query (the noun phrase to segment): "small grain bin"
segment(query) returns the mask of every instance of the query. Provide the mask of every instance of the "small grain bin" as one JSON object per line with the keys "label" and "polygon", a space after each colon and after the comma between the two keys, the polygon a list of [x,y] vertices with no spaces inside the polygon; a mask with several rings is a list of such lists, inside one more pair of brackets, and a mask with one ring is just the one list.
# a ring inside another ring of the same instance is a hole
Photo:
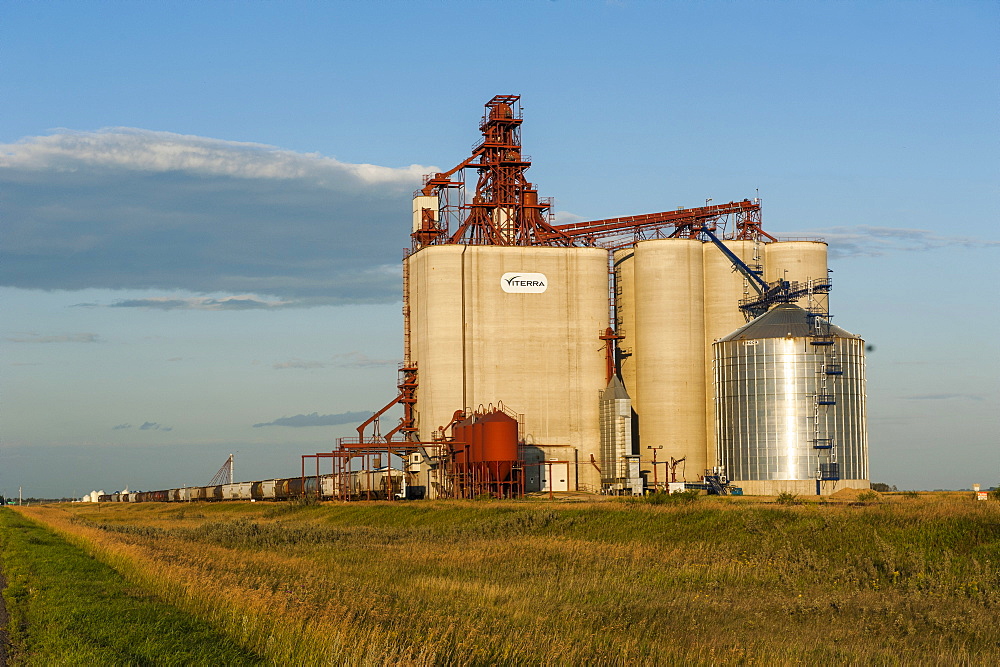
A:
{"label": "small grain bin", "polygon": [[714,344],[718,459],[733,483],[744,488],[747,493],[767,495],[785,492],[800,494],[829,493],[842,487],[868,488],[864,340],[793,304],[780,304]]}

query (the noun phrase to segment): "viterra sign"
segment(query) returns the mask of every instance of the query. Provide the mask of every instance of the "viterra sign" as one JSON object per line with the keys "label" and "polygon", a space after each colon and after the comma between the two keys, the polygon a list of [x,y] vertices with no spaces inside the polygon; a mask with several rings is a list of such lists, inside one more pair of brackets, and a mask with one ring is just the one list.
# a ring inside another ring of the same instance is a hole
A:
{"label": "viterra sign", "polygon": [[540,273],[506,273],[502,275],[500,282],[503,291],[509,293],[541,293],[546,291],[547,285],[547,279],[545,275]]}

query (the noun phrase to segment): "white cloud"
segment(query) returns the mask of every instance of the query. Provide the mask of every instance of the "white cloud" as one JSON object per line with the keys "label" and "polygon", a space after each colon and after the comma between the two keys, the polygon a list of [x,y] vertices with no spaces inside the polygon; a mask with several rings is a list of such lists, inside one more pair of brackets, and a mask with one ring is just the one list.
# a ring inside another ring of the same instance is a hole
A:
{"label": "white cloud", "polygon": [[348,164],[321,155],[297,153],[270,146],[126,128],[114,128],[95,132],[60,131],[48,137],[30,137],[13,144],[0,145],[0,219],[4,228],[0,241],[0,285],[36,289],[142,289],[245,296],[197,299],[165,297],[117,303],[118,307],[215,310],[394,301],[399,299],[401,249],[409,243],[410,194],[435,167],[413,165],[402,168]]}
{"label": "white cloud", "polygon": [[226,141],[211,138],[123,127],[113,127],[90,132],[61,129],[54,135],[26,138],[14,144],[0,145],[0,168],[22,169],[37,171],[75,171],[87,166],[111,167],[150,172],[183,172],[253,179],[313,179],[319,182],[336,182],[348,174],[368,184],[399,184],[407,186],[435,168],[416,165],[397,169],[368,164],[348,164],[314,153],[303,154],[260,143]]}

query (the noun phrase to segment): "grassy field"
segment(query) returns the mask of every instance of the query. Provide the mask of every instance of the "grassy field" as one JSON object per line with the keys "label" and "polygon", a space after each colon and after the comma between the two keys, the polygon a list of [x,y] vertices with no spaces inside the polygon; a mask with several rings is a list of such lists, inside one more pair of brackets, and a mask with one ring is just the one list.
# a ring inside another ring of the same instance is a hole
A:
{"label": "grassy field", "polygon": [[993,662],[1000,649],[1000,502],[975,502],[969,494],[899,494],[863,503],[779,504],[752,499],[699,498],[693,502],[433,502],[300,505],[254,503],[43,506],[19,509],[23,516],[48,527],[121,573],[129,584],[212,625],[215,630],[268,661],[296,664],[732,664],[845,663],[888,664]]}
{"label": "grassy field", "polygon": [[44,665],[124,665],[157,664],[242,665],[263,664],[263,660],[232,639],[213,630],[208,624],[159,601],[153,595],[126,582],[118,573],[44,528],[8,510],[0,510],[0,565],[5,573],[8,585],[4,594],[10,613],[9,633],[15,652],[11,664]]}

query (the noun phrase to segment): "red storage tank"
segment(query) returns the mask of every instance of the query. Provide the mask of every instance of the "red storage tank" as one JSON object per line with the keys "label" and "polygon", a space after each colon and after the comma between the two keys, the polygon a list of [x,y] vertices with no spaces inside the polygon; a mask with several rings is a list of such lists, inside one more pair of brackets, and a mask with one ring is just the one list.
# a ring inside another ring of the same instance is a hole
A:
{"label": "red storage tank", "polygon": [[503,481],[507,479],[514,464],[518,457],[518,425],[515,419],[500,411],[494,411],[479,417],[476,424],[479,429],[480,460],[486,463],[491,478],[495,481]]}
{"label": "red storage tank", "polygon": [[466,433],[471,433],[469,455],[470,468],[478,474],[483,458],[483,431],[481,421],[481,415],[475,415],[474,420],[472,425],[466,429]]}
{"label": "red storage tank", "polygon": [[453,428],[453,435],[456,443],[455,448],[455,460],[457,472],[465,472],[468,461],[468,453],[470,444],[472,419],[468,418],[457,423]]}

